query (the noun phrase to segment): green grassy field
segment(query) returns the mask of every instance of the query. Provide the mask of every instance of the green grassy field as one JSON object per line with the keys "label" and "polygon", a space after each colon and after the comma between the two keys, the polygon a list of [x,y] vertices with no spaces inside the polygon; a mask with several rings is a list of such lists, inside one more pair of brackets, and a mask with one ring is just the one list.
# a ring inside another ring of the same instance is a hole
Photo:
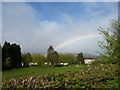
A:
{"label": "green grassy field", "polygon": [[14,69],[16,70],[3,71],[2,76],[3,81],[7,80],[11,78],[17,78],[15,79],[22,77],[23,78],[27,78],[33,76],[39,76],[47,74],[58,73],[62,73],[68,71],[78,71],[82,70],[86,68],[85,66],[81,65],[78,67],[77,67],[74,65],[70,66],[58,67],[40,67],[34,66],[26,68]]}

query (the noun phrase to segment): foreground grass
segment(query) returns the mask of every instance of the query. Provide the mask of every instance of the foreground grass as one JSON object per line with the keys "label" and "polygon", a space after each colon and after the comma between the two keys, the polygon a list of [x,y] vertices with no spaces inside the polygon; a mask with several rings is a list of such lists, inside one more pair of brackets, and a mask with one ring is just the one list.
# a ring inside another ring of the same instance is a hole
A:
{"label": "foreground grass", "polygon": [[[9,80],[5,80],[3,83],[3,88],[120,88],[119,85],[119,81],[118,79],[119,75],[118,66],[115,64],[98,64],[96,65],[97,64],[89,66],[82,66],[78,67],[74,66],[62,67],[46,68],[42,70],[47,70],[45,71],[43,71],[45,75],[37,74],[35,74],[35,71],[36,71],[38,67],[34,67],[34,73],[30,75],[29,75],[25,78],[23,78],[24,76],[18,78],[10,78]],[[25,75],[25,69],[24,71],[24,75]],[[30,67],[29,70],[31,70]],[[50,72],[48,72],[49,69]],[[8,72],[9,71],[5,72],[8,73]],[[117,90],[119,89],[114,89]],[[20,70],[22,70],[21,68]],[[38,74],[38,71],[37,72]],[[30,76],[32,77],[29,77]]]}
{"label": "foreground grass", "polygon": [[62,73],[68,71],[78,71],[82,69],[85,69],[86,67],[82,65],[81,65],[77,67],[74,65],[71,66],[57,67],[39,67],[35,66],[26,68],[15,69],[15,70],[4,71],[2,74],[3,77],[2,78],[3,81],[7,80],[11,78],[13,78],[17,79],[21,77],[23,78],[27,78],[32,76],[36,76],[34,77],[43,75],[47,74]]}

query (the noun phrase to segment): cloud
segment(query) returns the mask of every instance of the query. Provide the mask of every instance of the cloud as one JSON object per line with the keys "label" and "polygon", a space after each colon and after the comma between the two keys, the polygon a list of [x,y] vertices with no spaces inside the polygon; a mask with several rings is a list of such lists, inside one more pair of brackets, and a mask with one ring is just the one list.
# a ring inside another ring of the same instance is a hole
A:
{"label": "cloud", "polygon": [[[94,33],[98,33],[98,30],[97,30],[99,27],[108,28],[110,23],[109,20],[116,19],[117,15],[117,14],[114,10],[110,8],[113,5],[109,6],[108,4],[101,5],[110,12],[104,16],[104,10],[92,10],[96,7],[97,8],[102,7],[99,5],[95,3],[94,5],[85,3],[83,6],[85,7],[85,11],[86,11],[88,15],[82,16],[80,14],[80,16],[76,18],[66,13],[60,13],[60,18],[64,21],[60,22],[55,21],[43,20],[39,19],[42,14],[42,10],[39,10],[39,12],[34,8],[30,5],[26,3],[3,3],[3,19],[2,25],[3,23],[3,44],[5,40],[12,42],[13,44],[14,42],[20,44],[22,48],[22,52],[46,52],[49,45],[51,45],[56,46],[56,45],[65,41],[73,37],[73,38],[77,36]],[[90,39],[82,40],[78,42],[71,43],[71,44],[61,48],[59,51],[60,52],[77,52],[82,51],[86,53],[90,53],[95,54],[95,51],[99,50],[97,42],[102,38],[92,38]]]}

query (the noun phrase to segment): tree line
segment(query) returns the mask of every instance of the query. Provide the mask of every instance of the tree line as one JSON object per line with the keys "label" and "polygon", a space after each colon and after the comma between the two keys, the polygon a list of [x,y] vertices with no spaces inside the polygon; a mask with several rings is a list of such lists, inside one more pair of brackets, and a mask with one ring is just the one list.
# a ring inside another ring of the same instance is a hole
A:
{"label": "tree line", "polygon": [[74,55],[70,54],[58,54],[56,50],[55,52],[54,49],[52,46],[50,46],[47,51],[47,60],[51,61],[51,66],[58,65],[58,63],[63,62],[61,63],[66,62],[70,64],[85,64],[84,60],[84,56],[83,56],[82,52],[77,55],[79,56],[75,57]]}
{"label": "tree line", "polygon": [[11,44],[8,42],[6,40],[2,48],[2,69],[5,70],[16,68],[26,67],[29,66],[29,63],[38,63],[38,66],[40,66],[44,65],[45,62],[52,64],[49,66],[55,66],[62,62],[62,63],[65,62],[71,64],[84,64],[84,58],[82,53],[78,54],[78,55],[76,58],[74,55],[70,54],[60,54],[56,51],[53,50],[55,49],[51,46],[50,45],[47,51],[47,55],[46,57],[43,55],[38,54],[34,53],[33,54],[27,53],[23,54],[21,53],[21,49],[20,45],[15,44],[17,43]]}

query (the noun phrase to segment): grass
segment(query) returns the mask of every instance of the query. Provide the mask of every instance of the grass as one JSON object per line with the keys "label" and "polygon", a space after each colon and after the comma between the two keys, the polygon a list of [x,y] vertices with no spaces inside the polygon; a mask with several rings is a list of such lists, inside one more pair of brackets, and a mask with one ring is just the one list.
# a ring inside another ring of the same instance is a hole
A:
{"label": "grass", "polygon": [[70,66],[58,67],[38,67],[36,66],[25,68],[16,69],[7,71],[3,71],[2,74],[2,79],[3,81],[7,80],[11,78],[15,78],[16,79],[22,77],[23,78],[27,78],[33,76],[37,77],[35,76],[41,76],[46,74],[61,73],[68,71],[78,71],[82,70],[86,68],[85,66],[81,65],[78,67],[77,67],[74,65]]}
{"label": "grass", "polygon": [[[118,76],[119,78],[119,72],[118,65],[114,64],[93,64],[89,66],[84,65],[86,66],[81,65],[78,67],[74,66],[76,65],[71,66],[59,67],[45,68],[35,67],[23,68],[18,70],[14,70],[2,72],[7,75],[5,76],[7,77],[3,76],[5,80],[2,84],[3,86],[3,88],[39,88],[47,88],[45,89],[54,88],[87,88],[120,88],[119,84]],[[12,76],[13,78],[10,77]],[[10,80],[7,80],[8,79]]]}

